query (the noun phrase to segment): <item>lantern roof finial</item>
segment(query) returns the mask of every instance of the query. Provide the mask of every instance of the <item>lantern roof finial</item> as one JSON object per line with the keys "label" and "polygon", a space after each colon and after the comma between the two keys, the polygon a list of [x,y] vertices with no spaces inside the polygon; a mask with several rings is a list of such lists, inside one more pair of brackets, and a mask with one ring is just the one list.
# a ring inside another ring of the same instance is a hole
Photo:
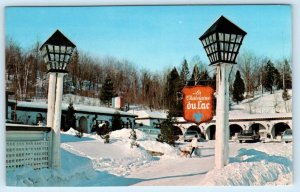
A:
{"label": "lantern roof finial", "polygon": [[214,33],[218,32],[223,33],[234,34],[243,35],[243,36],[247,34],[246,32],[237,26],[222,15],[202,36],[198,39],[202,40],[208,36]]}
{"label": "lantern roof finial", "polygon": [[75,44],[74,44],[58,30],[56,30],[52,36],[41,46],[40,51],[44,45],[47,44],[62,46],[61,45],[72,47],[74,48],[76,47]]}

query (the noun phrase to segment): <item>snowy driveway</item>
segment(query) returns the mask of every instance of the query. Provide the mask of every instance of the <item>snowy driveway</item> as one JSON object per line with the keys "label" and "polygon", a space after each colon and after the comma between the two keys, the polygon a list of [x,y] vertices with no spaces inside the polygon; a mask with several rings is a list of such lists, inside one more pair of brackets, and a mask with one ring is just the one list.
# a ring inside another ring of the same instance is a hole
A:
{"label": "snowy driveway", "polygon": [[190,185],[188,186],[198,185],[199,183],[204,177],[207,172],[213,168],[213,164],[211,164],[211,161],[214,161],[214,156],[210,156],[206,157],[197,158],[199,157],[191,158],[169,159],[164,159],[159,161],[158,163],[144,169],[138,170],[129,175],[128,178],[140,178],[141,182],[134,184],[140,186],[183,186]]}
{"label": "snowy driveway", "polygon": [[[214,154],[214,149],[213,142],[206,143],[203,147],[204,143],[200,143],[202,156],[201,157],[193,156],[192,158],[184,157],[180,157],[176,152],[169,149],[171,151],[169,155],[160,157],[153,157],[144,151],[137,148],[131,149],[126,141],[114,140],[109,144],[105,144],[96,139],[86,139],[80,142],[80,139],[72,140],[68,138],[73,136],[65,135],[63,137],[66,142],[62,143],[62,148],[77,155],[86,157],[92,160],[94,169],[101,171],[105,170],[112,174],[124,177],[137,182],[132,185],[145,186],[175,186],[198,185],[208,171],[213,170]],[[159,147],[156,142],[144,141],[140,141],[141,145],[149,147],[151,143],[156,148],[160,148],[160,150],[167,151],[167,147],[163,145]]]}
{"label": "snowy driveway", "polygon": [[[121,132],[113,136],[110,144],[104,144],[102,140],[94,136],[78,139],[70,135],[63,135],[63,139],[62,148],[74,154],[86,157],[91,160],[93,168],[102,174],[107,171],[107,182],[103,177],[100,182],[109,185],[154,186],[188,186],[211,185],[261,185],[269,183],[289,184],[291,178],[292,162],[289,160],[292,159],[292,145],[288,145],[283,143],[241,143],[230,142],[230,164],[220,171],[214,169],[214,141],[203,142],[199,143],[201,150],[201,157],[194,156],[191,158],[180,156],[177,148],[187,144],[188,143],[181,143],[175,148],[169,146],[155,141],[142,140],[138,141],[140,148],[131,148],[125,131]],[[155,151],[163,152],[164,156],[154,157],[147,153],[145,149]],[[268,175],[262,177],[259,174]],[[97,183],[92,184],[97,186]]]}

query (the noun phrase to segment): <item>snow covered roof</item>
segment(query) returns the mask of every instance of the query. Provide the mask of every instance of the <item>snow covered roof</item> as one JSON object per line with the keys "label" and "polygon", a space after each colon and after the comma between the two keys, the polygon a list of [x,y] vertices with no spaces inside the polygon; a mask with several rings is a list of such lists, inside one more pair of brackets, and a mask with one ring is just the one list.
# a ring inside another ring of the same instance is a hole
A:
{"label": "snow covered roof", "polygon": [[[43,102],[30,102],[22,101],[18,101],[17,103],[17,107],[33,108],[43,109],[47,109],[47,103]],[[63,111],[65,109],[64,105],[63,103],[62,107]]]}
{"label": "snow covered roof", "polygon": [[[96,106],[80,105],[73,105],[73,106],[76,111],[89,112],[101,113],[110,114],[120,113],[120,115],[133,116],[137,116],[133,114],[131,114],[133,113],[121,111],[113,108],[103,107]],[[68,108],[68,105],[67,106]]]}
{"label": "snow covered roof", "polygon": [[163,112],[158,111],[142,110],[130,110],[127,112],[134,114],[138,116],[137,119],[167,119],[167,114]]}
{"label": "snow covered roof", "polygon": [[[122,111],[112,108],[95,106],[81,105],[72,104],[76,112],[89,112],[104,114],[114,114],[119,113],[120,115],[129,116],[137,116],[131,113]],[[46,110],[48,106],[49,105],[45,102],[30,102],[20,101],[17,103],[17,107],[29,108],[44,109]],[[65,103],[62,103],[62,110],[67,110],[68,108],[69,104]]]}
{"label": "snow covered roof", "polygon": [[[229,116],[229,120],[233,120],[252,119],[266,119],[283,118],[292,118],[292,113],[269,113],[253,114],[239,113],[235,113],[232,111],[230,111]],[[215,121],[215,116],[214,119]]]}
{"label": "snow covered roof", "polygon": [[[272,113],[258,114],[254,114],[244,113],[236,111],[230,111],[229,114],[229,121],[232,121],[237,120],[235,121],[241,120],[239,121],[248,120],[258,120],[273,119],[292,118],[292,113]],[[187,123],[187,121],[182,117],[177,117],[176,120],[179,123]],[[213,121],[217,120],[216,119],[216,116],[214,116],[212,120]]]}

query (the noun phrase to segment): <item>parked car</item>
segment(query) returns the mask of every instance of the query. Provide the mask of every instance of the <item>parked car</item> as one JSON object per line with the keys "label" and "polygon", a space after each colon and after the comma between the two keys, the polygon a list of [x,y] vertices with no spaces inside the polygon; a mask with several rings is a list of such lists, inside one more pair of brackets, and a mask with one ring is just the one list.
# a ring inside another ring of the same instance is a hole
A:
{"label": "parked car", "polygon": [[237,135],[237,141],[241,142],[240,143],[249,141],[250,142],[258,142],[260,139],[260,135],[255,132],[256,131],[250,130],[243,130],[242,132]]}
{"label": "parked car", "polygon": [[286,143],[291,142],[292,142],[292,130],[290,129],[288,129],[284,131],[282,135],[282,141]]}
{"label": "parked car", "polygon": [[183,136],[183,140],[186,142],[190,142],[195,136],[196,134],[198,139],[198,142],[201,141],[205,140],[202,138],[201,137],[197,131],[188,131],[186,132],[185,132]]}
{"label": "parked car", "polygon": [[260,129],[262,130],[259,130],[260,141],[263,142],[267,142],[271,140],[270,137],[271,139],[271,137],[268,131],[264,129]]}

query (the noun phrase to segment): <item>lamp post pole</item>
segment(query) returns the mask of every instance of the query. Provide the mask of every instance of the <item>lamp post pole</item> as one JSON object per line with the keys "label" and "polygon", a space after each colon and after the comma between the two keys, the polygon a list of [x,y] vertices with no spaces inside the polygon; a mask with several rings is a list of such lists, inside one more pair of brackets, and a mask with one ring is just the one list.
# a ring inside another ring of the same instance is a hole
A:
{"label": "lamp post pole", "polygon": [[229,100],[229,93],[228,80],[229,76],[230,64],[224,63],[221,64],[217,66],[218,70],[217,78],[218,86],[217,100],[216,117],[216,132],[215,155],[215,165],[218,169],[223,167],[228,164],[228,160],[229,146],[228,142],[229,134],[228,123],[229,105],[228,106]]}
{"label": "lamp post pole", "polygon": [[60,167],[60,131],[61,119],[61,115],[63,88],[63,78],[65,74],[63,73],[57,73],[56,86],[55,102],[55,106],[53,122],[53,128],[55,136],[52,141],[53,141],[53,154],[55,154],[55,155],[52,160],[52,165],[55,169],[56,168]]}
{"label": "lamp post pole", "polygon": [[56,80],[56,73],[50,72],[49,75],[49,79],[48,96],[48,102],[47,119],[47,126],[49,127],[53,127],[53,120],[55,108],[55,98]]}
{"label": "lamp post pole", "polygon": [[53,129],[52,142],[52,148],[51,157],[50,162],[51,160],[51,165],[53,168],[57,168],[59,166],[57,162],[60,157],[59,149],[59,145],[60,141],[58,141],[58,138],[60,138],[60,130],[53,126],[54,124],[54,117],[55,113],[57,115],[55,112],[56,92],[56,84],[57,80],[56,78],[57,74],[53,72],[50,72],[49,75],[49,79],[48,96],[48,100],[47,119],[47,126],[52,128]]}
{"label": "lamp post pole", "polygon": [[66,67],[70,60],[73,51],[76,46],[68,39],[58,30],[39,48],[42,52],[44,60],[47,65],[49,76],[48,104],[47,119],[47,126],[53,129],[52,141],[52,145],[51,164],[52,168],[56,169],[60,168],[60,140],[61,118],[62,103],[63,87],[63,77],[67,72]]}
{"label": "lamp post pole", "polygon": [[217,96],[216,119],[216,129],[215,152],[215,168],[219,169],[223,167],[228,164],[229,150],[229,101],[229,73],[231,64],[236,64],[236,59],[241,45],[244,37],[247,33],[234,24],[223,16],[222,16],[199,38],[203,45],[205,49],[207,55],[210,61],[210,65],[216,66],[217,70]]}

